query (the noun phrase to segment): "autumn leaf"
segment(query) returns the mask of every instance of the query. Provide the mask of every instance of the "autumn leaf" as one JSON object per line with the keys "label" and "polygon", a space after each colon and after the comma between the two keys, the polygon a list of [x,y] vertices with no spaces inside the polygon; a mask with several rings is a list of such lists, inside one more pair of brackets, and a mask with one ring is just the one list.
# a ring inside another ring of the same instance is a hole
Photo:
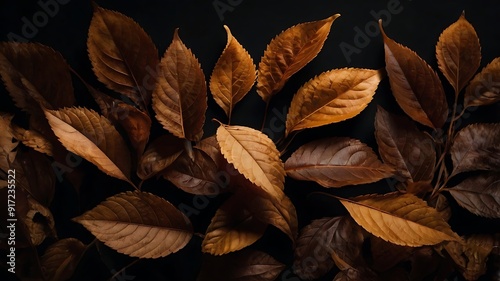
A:
{"label": "autumn leaf", "polygon": [[168,167],[181,155],[185,143],[180,139],[170,134],[168,134],[159,137],[151,142],[142,156],[139,161],[137,173],[139,177],[143,180],[153,177]]}
{"label": "autumn leaf", "polygon": [[82,242],[74,238],[67,238],[58,241],[48,247],[41,259],[41,266],[45,276],[50,280],[55,281],[62,281],[69,280],[72,276],[86,248]]}
{"label": "autumn leaf", "polygon": [[375,236],[370,236],[370,247],[373,263],[371,266],[373,269],[379,272],[384,272],[389,270],[395,267],[399,263],[409,258],[414,248],[403,246],[397,245],[387,242],[382,239]]}
{"label": "autumn leaf", "polygon": [[382,26],[382,22],[380,19],[379,24],[383,37],[384,43],[386,68],[389,78],[391,88],[396,100],[405,113],[409,115],[414,120],[424,125],[434,128],[441,128],[445,123],[448,113],[448,107],[443,87],[441,82],[436,72],[421,58],[413,51],[390,39],[385,33]]}
{"label": "autumn leaf", "polygon": [[364,110],[372,99],[374,94],[383,75],[382,71],[366,69],[345,68],[327,71],[312,79],[302,86],[293,97],[287,117],[286,126],[286,135],[294,131],[321,126],[342,121],[354,117]]}
{"label": "autumn leaf", "polygon": [[228,27],[224,26],[227,33],[227,44],[223,52],[219,58],[215,66],[210,79],[210,90],[217,104],[225,111],[226,115],[230,118],[233,111],[234,105],[244,98],[245,95],[249,92],[256,80],[256,68],[252,58],[239,42],[232,35]]}
{"label": "autumn leaf", "polygon": [[258,68],[257,91],[264,101],[268,102],[272,96],[281,90],[290,77],[301,69],[317,56],[321,49],[330,31],[333,21],[341,15],[337,14],[323,20],[304,23],[299,24],[289,28],[278,35],[270,42],[265,51]]}
{"label": "autumn leaf", "polygon": [[370,269],[367,267],[361,267],[359,268],[349,268],[345,270],[340,272],[334,277],[333,281],[357,281],[361,280],[366,281],[379,281],[376,274]]}
{"label": "autumn leaf", "polygon": [[500,80],[500,57],[494,59],[475,76],[470,82],[466,89],[464,97],[464,106],[466,107],[487,105],[495,103],[500,101],[500,88],[498,82],[496,82]]}
{"label": "autumn leaf", "polygon": [[0,113],[0,132],[3,132],[0,135],[0,169],[6,172],[9,168],[11,163],[13,162],[16,157],[17,152],[16,149],[19,143],[14,136],[14,134],[11,129],[11,121],[14,116],[9,114],[4,113]]}
{"label": "autumn leaf", "polygon": [[34,130],[26,130],[16,125],[12,124],[12,132],[15,138],[20,141],[26,146],[32,148],[37,151],[45,154],[49,156],[54,156],[54,148],[52,142],[44,136],[38,132]]}
{"label": "autumn leaf", "polygon": [[150,193],[136,191],[121,193],[111,197],[94,208],[73,220],[81,224],[93,234],[96,238],[115,250],[119,252],[133,257],[146,258],[156,258],[163,257],[180,250],[190,241],[193,232],[192,226],[188,218],[167,201]]}
{"label": "autumn leaf", "polygon": [[440,215],[445,221],[449,221],[452,215],[452,211],[449,205],[448,198],[441,193],[436,196],[435,197],[428,200],[428,205],[436,209]]}
{"label": "autumn leaf", "polygon": [[153,108],[156,114],[156,117],[163,127],[179,138],[183,138],[193,141],[199,141],[203,134],[203,126],[205,119],[205,112],[207,108],[207,92],[205,78],[204,74],[198,61],[192,53],[184,44],[178,36],[178,30],[176,28],[172,42],[166,51],[160,63],[160,71],[157,84],[153,94]]}
{"label": "autumn leaf", "polygon": [[453,87],[457,96],[473,76],[479,67],[481,60],[481,49],[478,37],[474,28],[465,18],[465,13],[463,13],[458,20],[443,31],[439,38],[436,48],[436,55],[439,68],[448,81]]}
{"label": "autumn leaf", "polygon": [[464,244],[453,242],[446,243],[444,247],[459,268],[466,280],[477,280],[486,273],[487,267],[487,260],[494,247],[494,241],[492,235],[479,235],[477,234],[466,237]]}
{"label": "autumn leaf", "polygon": [[484,173],[467,179],[452,188],[447,189],[460,206],[477,215],[490,218],[500,218],[500,175],[497,173]]}
{"label": "autumn leaf", "polygon": [[418,247],[425,245],[433,245],[445,241],[459,241],[460,239],[457,234],[452,231],[450,227],[441,217],[434,208],[429,207],[424,201],[413,195],[409,194],[400,194],[396,192],[384,195],[368,195],[358,197],[351,200],[343,199],[339,199],[346,208],[356,222],[366,230],[374,235],[394,244],[404,246]]}
{"label": "autumn leaf", "polygon": [[147,33],[132,19],[120,13],[99,7],[95,7],[93,16],[89,29],[87,45],[90,60],[93,66],[93,70],[99,81],[106,85],[110,89],[120,93],[131,99],[137,105],[145,111],[151,100],[151,94],[156,81],[157,72],[157,66],[159,62],[158,52],[153,42]]}
{"label": "autumn leaf", "polygon": [[45,115],[52,129],[66,149],[94,164],[102,171],[111,176],[130,182],[130,178],[131,162],[128,148],[125,142],[121,136],[112,125],[109,120],[98,114],[94,111],[85,108],[76,107],[72,108],[67,108],[55,111],[51,110],[46,110]]}
{"label": "autumn leaf", "polygon": [[452,176],[462,172],[478,170],[495,171],[500,171],[500,124],[496,123],[497,124],[472,124],[460,130],[457,134],[453,142],[450,152],[453,163],[453,169]]}
{"label": "autumn leaf", "polygon": [[371,183],[390,176],[393,174],[393,169],[381,162],[371,148],[357,140],[346,138],[334,137],[314,141],[306,144],[297,149],[285,163],[285,170],[290,177],[300,180],[307,180],[314,181],[325,187],[341,187],[347,185],[351,185]]}

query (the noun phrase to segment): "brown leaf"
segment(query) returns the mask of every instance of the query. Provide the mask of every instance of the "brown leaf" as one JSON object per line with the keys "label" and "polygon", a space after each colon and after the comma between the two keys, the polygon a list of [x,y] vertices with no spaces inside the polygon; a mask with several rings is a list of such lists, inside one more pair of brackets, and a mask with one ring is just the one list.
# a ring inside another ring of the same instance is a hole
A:
{"label": "brown leaf", "polygon": [[41,259],[41,266],[45,276],[50,280],[55,281],[62,281],[69,280],[73,274],[85,250],[86,246],[80,241],[74,238],[67,238],[58,241],[48,247]]}
{"label": "brown leaf", "polygon": [[367,281],[377,281],[379,280],[376,274],[370,269],[366,267],[363,267],[359,268],[349,268],[345,270],[338,273],[333,280],[334,281],[362,281],[360,280]]}
{"label": "brown leaf", "polygon": [[235,104],[242,100],[252,87],[256,79],[256,68],[252,58],[239,42],[232,35],[228,27],[224,26],[227,33],[227,44],[223,52],[219,58],[215,66],[210,79],[210,89],[216,102],[225,112],[230,118]]}
{"label": "brown leaf", "polygon": [[163,257],[176,252],[183,248],[190,240],[193,232],[191,223],[187,217],[166,200],[150,193],[136,191],[132,192],[121,193],[111,197],[94,208],[73,220],[81,224],[91,232],[96,238],[115,250],[119,252],[133,257],[146,258],[156,258]]}
{"label": "brown leaf", "polygon": [[199,141],[203,134],[203,126],[205,119],[205,112],[207,108],[207,92],[205,78],[204,74],[198,61],[192,53],[184,44],[178,36],[178,30],[176,28],[172,42],[166,51],[160,63],[160,71],[157,85],[153,93],[153,108],[156,114],[156,117],[163,127],[179,138],[185,138],[191,141]]}
{"label": "brown leaf", "polygon": [[286,126],[286,134],[299,130],[321,126],[342,121],[354,117],[364,110],[372,99],[374,95],[379,83],[383,76],[382,71],[366,69],[346,68],[331,70],[323,73],[304,84],[293,97],[287,117]]}
{"label": "brown leaf", "polygon": [[445,123],[448,113],[448,107],[443,87],[441,82],[436,72],[421,58],[412,50],[399,44],[387,37],[383,29],[381,19],[379,25],[384,39],[385,57],[386,67],[392,92],[401,108],[414,120],[424,125],[434,128],[441,128]]}
{"label": "brown leaf", "polygon": [[500,218],[500,175],[497,173],[485,173],[467,179],[454,187],[449,189],[447,189],[460,206],[477,215],[490,218]]}
{"label": "brown leaf", "polygon": [[387,242],[375,236],[371,236],[370,239],[371,252],[373,263],[371,266],[373,269],[379,272],[384,272],[389,270],[394,267],[401,262],[407,260],[410,256],[414,248],[397,245]]}
{"label": "brown leaf", "polygon": [[436,55],[439,68],[449,82],[453,87],[457,96],[473,76],[479,67],[481,60],[481,49],[478,37],[474,28],[465,18],[465,13],[463,13],[458,20],[443,31],[439,38],[436,48]]}
{"label": "brown leaf", "polygon": [[20,141],[26,146],[32,148],[37,151],[45,154],[49,156],[54,156],[53,152],[54,148],[52,142],[44,136],[38,132],[34,130],[26,130],[16,125],[12,124],[12,131],[16,139]]}
{"label": "brown leaf", "polygon": [[352,185],[376,182],[393,174],[393,169],[381,162],[371,148],[357,140],[346,138],[335,137],[318,140],[308,143],[298,148],[285,163],[285,170],[290,177],[300,180],[307,180],[314,181],[325,187],[341,187],[347,185]]}
{"label": "brown leaf", "polygon": [[409,194],[400,194],[396,192],[384,195],[369,195],[357,197],[351,200],[344,199],[340,199],[341,203],[344,205],[355,221],[365,229],[372,234],[396,245],[416,247],[427,245],[433,245],[445,241],[459,241],[460,237],[452,231],[450,227],[441,217],[434,208],[428,206],[424,201],[413,195]]}
{"label": "brown leaf", "polygon": [[196,281],[213,281],[215,276],[220,281],[274,281],[285,268],[285,265],[277,261],[272,257],[265,253],[258,251],[247,249],[238,252],[216,257],[212,256],[206,255],[199,275]]}
{"label": "brown leaf", "polygon": [[436,154],[433,142],[429,137],[418,129],[413,122],[402,116],[398,116],[390,114],[381,107],[378,107],[375,119],[375,135],[379,150],[380,155],[384,163],[394,166],[401,177],[409,182],[428,181],[432,180],[434,173],[434,168],[436,160]]}
{"label": "brown leaf", "polygon": [[334,20],[341,15],[337,14],[323,20],[304,23],[299,24],[289,28],[278,35],[270,42],[265,51],[258,68],[257,91],[264,101],[268,102],[272,96],[281,90],[290,77],[301,69],[317,56],[321,49],[330,31],[331,26]]}
{"label": "brown leaf", "polygon": [[0,135],[0,169],[5,172],[9,169],[10,165],[16,157],[17,152],[16,149],[19,143],[14,136],[14,132],[12,132],[11,127],[11,121],[14,116],[9,114],[4,113],[0,113],[0,132],[2,132]]}
{"label": "brown leaf", "polygon": [[478,234],[465,238],[465,244],[461,244],[456,242],[450,242],[445,245],[445,248],[459,268],[466,280],[477,280],[486,273],[487,259],[493,248],[494,244],[494,238],[490,235],[483,235]]}
{"label": "brown leaf", "polygon": [[127,145],[121,136],[112,125],[109,120],[93,111],[85,108],[67,108],[55,111],[47,110],[45,112],[46,117],[52,129],[63,145],[70,151],[78,155],[97,166],[100,170],[111,176],[130,182],[131,159]]}
{"label": "brown leaf", "polygon": [[142,156],[139,161],[137,173],[139,177],[143,180],[153,177],[171,165],[181,154],[183,150],[184,141],[170,134],[168,134],[159,137],[151,142]]}
{"label": "brown leaf", "polygon": [[452,176],[462,172],[478,170],[495,171],[500,171],[500,126],[499,122],[494,124],[472,124],[460,130],[457,134],[453,142],[450,152],[453,163],[453,169]]}
{"label": "brown leaf", "polygon": [[487,105],[495,103],[500,101],[500,89],[497,81],[500,81],[500,57],[494,59],[485,67],[471,80],[469,85],[466,87],[466,91],[464,97],[464,106],[466,107]]}
{"label": "brown leaf", "polygon": [[154,44],[151,39],[141,27],[132,19],[120,13],[104,9],[99,7],[95,7],[93,17],[90,25],[87,44],[88,51],[94,72],[100,82],[104,84],[109,88],[124,95],[129,98],[142,109],[146,109],[151,100],[151,94],[155,84],[157,75],[156,68],[159,62],[158,52]]}
{"label": "brown leaf", "polygon": [[346,270],[350,268],[356,268],[365,266],[365,262],[362,256],[362,248],[365,237],[365,233],[361,227],[355,223],[351,217],[343,217],[339,222],[336,232],[334,232],[332,250],[331,256],[338,268],[342,270]]}
{"label": "brown leaf", "polygon": [[448,199],[442,194],[438,194],[435,198],[431,198],[428,202],[429,206],[430,206],[436,209],[443,219],[448,222],[452,215],[452,211],[449,205]]}

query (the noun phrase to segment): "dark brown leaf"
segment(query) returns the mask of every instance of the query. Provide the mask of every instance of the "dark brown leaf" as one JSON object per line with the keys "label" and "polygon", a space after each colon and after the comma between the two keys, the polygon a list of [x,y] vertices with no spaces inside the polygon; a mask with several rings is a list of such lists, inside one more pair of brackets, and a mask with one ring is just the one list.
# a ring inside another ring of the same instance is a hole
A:
{"label": "dark brown leaf", "polygon": [[436,209],[443,219],[448,222],[452,215],[452,211],[449,205],[448,199],[443,194],[439,194],[434,198],[429,200],[428,202],[429,206],[430,206]]}
{"label": "dark brown leaf", "polygon": [[184,146],[184,141],[170,134],[168,134],[159,137],[151,142],[142,156],[139,161],[137,173],[140,178],[144,180],[153,177],[171,165],[181,154]]}
{"label": "dark brown leaf", "polygon": [[467,87],[464,97],[464,103],[465,107],[488,105],[500,101],[500,88],[497,81],[500,81],[500,57],[494,59],[475,76]]}
{"label": "dark brown leaf", "polygon": [[58,241],[48,247],[41,259],[41,266],[45,276],[52,281],[65,281],[71,278],[85,250],[85,244],[74,238],[66,238]]}
{"label": "dark brown leaf", "polygon": [[19,143],[14,136],[14,132],[11,129],[11,121],[14,116],[9,114],[4,113],[0,113],[0,132],[2,132],[0,135],[0,169],[6,172],[16,157],[17,152],[16,149]]}
{"label": "dark brown leaf", "polygon": [[454,242],[450,242],[445,245],[445,248],[453,260],[458,266],[466,280],[477,280],[486,273],[487,259],[493,248],[494,244],[494,238],[490,235],[480,235],[476,234],[468,237],[465,240],[465,244]]}
{"label": "dark brown leaf", "polygon": [[375,236],[370,236],[371,255],[373,260],[371,267],[378,272],[384,272],[392,268],[401,262],[407,260],[410,256],[414,249],[414,248],[396,245],[385,241]]}

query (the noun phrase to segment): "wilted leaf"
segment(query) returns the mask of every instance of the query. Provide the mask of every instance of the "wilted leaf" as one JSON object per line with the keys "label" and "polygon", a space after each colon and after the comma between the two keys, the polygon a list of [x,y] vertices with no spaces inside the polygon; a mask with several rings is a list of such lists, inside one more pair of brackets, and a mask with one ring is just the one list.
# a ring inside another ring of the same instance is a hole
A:
{"label": "wilted leaf", "polygon": [[160,63],[160,70],[157,84],[153,94],[153,107],[157,118],[164,128],[180,138],[185,138],[191,141],[199,141],[203,134],[203,126],[205,119],[205,112],[207,108],[207,92],[205,78],[204,74],[198,61],[192,53],[184,44],[178,36],[178,30],[176,28],[172,42],[166,51]]}
{"label": "wilted leaf", "polygon": [[139,161],[137,175],[144,180],[152,177],[164,170],[174,162],[181,154],[183,150],[183,140],[169,134],[158,137],[151,143],[143,154]]}
{"label": "wilted leaf", "polygon": [[403,246],[393,244],[385,241],[375,236],[370,236],[371,255],[373,260],[373,264],[371,266],[373,269],[379,272],[384,272],[394,267],[399,263],[408,259],[413,251],[414,248]]}
{"label": "wilted leaf", "polygon": [[443,31],[439,38],[436,48],[436,55],[439,68],[455,90],[456,96],[462,90],[476,72],[480,64],[481,58],[481,49],[478,37],[473,27],[465,18],[465,13],[463,13],[458,20]]}
{"label": "wilted leaf", "polygon": [[108,88],[118,92],[128,97],[142,109],[146,109],[150,102],[152,91],[156,82],[157,68],[159,61],[157,49],[151,39],[141,27],[132,19],[120,13],[104,9],[99,7],[95,7],[93,17],[90,25],[87,46],[90,60],[92,64],[94,72],[100,82],[104,83]]}
{"label": "wilted leaf", "polygon": [[285,163],[285,170],[290,177],[300,180],[307,180],[314,181],[325,187],[341,187],[347,185],[352,185],[376,182],[393,174],[393,169],[381,162],[371,148],[357,140],[346,138],[333,137],[319,140],[308,143],[298,148]]}
{"label": "wilted leaf", "polygon": [[321,126],[342,121],[354,117],[364,110],[372,99],[374,95],[379,83],[383,76],[382,71],[378,70],[347,68],[327,71],[312,79],[302,86],[295,95],[292,100],[289,111],[287,115],[286,128],[286,134],[299,130]]}
{"label": "wilted leaf", "polygon": [[473,124],[466,127],[458,132],[453,142],[450,152],[453,163],[453,168],[452,176],[462,172],[478,170],[495,171],[500,171],[500,123],[494,124]]}
{"label": "wilted leaf", "polygon": [[82,157],[95,165],[102,171],[111,176],[130,182],[131,159],[126,143],[110,122],[109,120],[98,114],[95,111],[84,108],[66,108],[57,111],[47,110],[45,112],[46,117],[53,131],[63,145],[70,151]]}
{"label": "wilted leaf", "polygon": [[491,218],[500,218],[500,175],[497,173],[486,173],[469,178],[452,188],[447,189],[454,198],[459,204],[461,206],[476,215]]}
{"label": "wilted leaf", "polygon": [[500,101],[500,89],[499,85],[500,77],[500,57],[494,59],[475,76],[467,87],[464,97],[464,106],[466,107],[488,105]]}
{"label": "wilted leaf", "polygon": [[433,142],[429,137],[418,129],[413,122],[402,116],[396,116],[389,113],[379,106],[375,118],[375,135],[379,150],[380,155],[385,164],[389,164],[395,167],[399,175],[410,182],[429,181],[433,179],[436,159],[436,154]]}
{"label": "wilted leaf", "polygon": [[265,253],[258,251],[247,249],[235,253],[231,253],[218,257],[206,255],[199,275],[196,281],[213,281],[215,276],[219,281],[274,281],[285,267],[285,265],[277,261],[272,257]]}
{"label": "wilted leaf", "polygon": [[3,132],[0,135],[0,169],[5,172],[9,169],[10,165],[16,157],[16,149],[19,143],[16,139],[11,129],[11,121],[14,116],[4,113],[0,113],[0,132]]}
{"label": "wilted leaf", "polygon": [[280,158],[280,154],[272,140],[261,132],[251,128],[240,126],[228,126],[222,125],[218,128],[216,137],[221,149],[223,155],[237,170],[253,183],[260,187],[270,195],[279,198],[279,194],[278,190],[283,190],[285,173],[283,165]]}
{"label": "wilted leaf", "polygon": [[58,241],[48,247],[41,259],[41,266],[45,276],[50,280],[55,281],[62,281],[69,280],[73,274],[85,249],[85,244],[74,238],[66,238]]}
{"label": "wilted leaf", "polygon": [[210,89],[216,102],[225,112],[230,118],[235,104],[242,100],[252,87],[255,82],[256,76],[256,68],[252,58],[239,42],[233,37],[228,27],[224,26],[227,33],[227,44],[223,52],[219,58],[215,66],[210,79]]}
{"label": "wilted leaf", "polygon": [[321,49],[330,31],[331,26],[334,20],[341,15],[337,14],[323,20],[299,24],[289,28],[278,35],[272,40],[265,51],[258,68],[257,91],[264,101],[268,102],[272,96],[281,90],[290,77],[301,69],[317,56]]}
{"label": "wilted leaf", "polygon": [[452,231],[450,227],[441,217],[434,208],[428,206],[424,201],[413,195],[409,194],[400,194],[396,192],[384,195],[373,195],[361,196],[351,200],[343,199],[339,199],[346,208],[356,222],[369,232],[376,236],[394,244],[405,246],[417,247],[425,245],[433,245],[445,241],[456,241],[460,240],[457,234]]}
{"label": "wilted leaf", "polygon": [[176,252],[183,248],[190,240],[193,232],[191,223],[187,217],[166,200],[152,194],[144,192],[127,192],[118,194],[109,198],[91,210],[78,217],[73,219],[89,230],[96,238],[115,250],[126,255],[142,258],[156,258],[163,257]]}
{"label": "wilted leaf", "polygon": [[392,92],[401,108],[414,120],[424,125],[434,128],[441,128],[445,123],[448,113],[448,107],[443,87],[441,82],[436,72],[421,58],[412,50],[399,44],[387,37],[383,29],[381,19],[379,24],[384,41],[386,69],[388,74]]}
{"label": "wilted leaf", "polygon": [[456,242],[450,242],[445,245],[445,249],[450,255],[453,260],[458,266],[466,280],[478,280],[486,271],[487,259],[493,248],[494,244],[494,238],[490,235],[473,235],[465,239],[465,244],[461,244]]}

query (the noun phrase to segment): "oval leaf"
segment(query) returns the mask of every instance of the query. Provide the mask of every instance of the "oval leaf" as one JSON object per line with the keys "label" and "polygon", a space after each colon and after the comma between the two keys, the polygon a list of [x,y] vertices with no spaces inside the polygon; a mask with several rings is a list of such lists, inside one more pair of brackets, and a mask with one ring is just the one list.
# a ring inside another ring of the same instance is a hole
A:
{"label": "oval leaf", "polygon": [[153,94],[153,108],[156,114],[156,117],[163,127],[179,138],[185,138],[191,141],[199,141],[203,134],[203,126],[205,119],[205,112],[207,108],[207,92],[205,78],[204,74],[198,61],[192,53],[183,43],[178,35],[178,30],[176,28],[172,42],[166,51],[160,63],[160,71],[157,84]]}
{"label": "oval leaf", "polygon": [[338,122],[354,117],[364,110],[372,99],[374,94],[383,75],[381,71],[377,70],[349,68],[337,69],[322,73],[305,84],[300,88],[293,98],[287,115],[286,130],[287,135],[293,131],[316,127]]}
{"label": "oval leaf", "polygon": [[193,230],[188,218],[167,201],[153,194],[142,192],[125,192],[111,197],[94,208],[73,220],[81,224],[91,232],[96,238],[115,250],[119,252],[133,257],[144,258],[156,258],[163,257],[180,250],[188,243],[192,236]]}
{"label": "oval leaf", "polygon": [[381,162],[371,148],[357,140],[346,138],[328,138],[320,140],[314,141],[304,145],[294,152],[290,158],[285,163],[285,170],[290,177],[300,180],[307,180],[314,181],[325,187],[338,187],[376,182],[393,174],[393,169]]}
{"label": "oval leaf", "polygon": [[488,105],[500,101],[500,89],[499,85],[497,81],[500,81],[500,57],[495,59],[481,70],[482,71],[475,76],[467,87],[464,97],[464,103],[465,107]]}
{"label": "oval leaf", "polygon": [[409,194],[390,193],[385,195],[372,195],[357,197],[352,200],[340,199],[341,202],[346,208],[356,222],[366,230],[376,236],[394,244],[405,246],[417,247],[425,245],[433,245],[445,241],[459,241],[460,239],[457,234],[452,231],[450,227],[442,218],[434,208],[428,206],[424,201],[413,195]]}
{"label": "oval leaf", "polygon": [[138,165],[137,175],[143,180],[151,178],[171,165],[179,156],[183,152],[184,143],[182,140],[172,135],[168,134],[159,137],[153,141],[152,141],[140,159]]}
{"label": "oval leaf", "polygon": [[74,238],[66,238],[58,241],[48,247],[41,259],[41,266],[45,276],[50,280],[55,281],[62,281],[69,280],[73,274],[86,248],[85,244]]}
{"label": "oval leaf", "polygon": [[421,58],[412,50],[397,43],[388,37],[383,30],[382,23],[380,20],[379,25],[383,35],[384,43],[386,68],[389,78],[391,88],[396,100],[405,113],[409,115],[414,120],[424,125],[434,128],[441,128],[445,123],[448,113],[448,107],[443,87],[441,82],[436,72]]}
{"label": "oval leaf", "polygon": [[331,26],[334,20],[341,15],[337,14],[323,20],[298,24],[285,30],[274,38],[267,47],[262,58],[258,68],[257,91],[264,101],[268,102],[272,96],[281,90],[290,77],[301,69],[317,56],[321,49],[330,31]]}

